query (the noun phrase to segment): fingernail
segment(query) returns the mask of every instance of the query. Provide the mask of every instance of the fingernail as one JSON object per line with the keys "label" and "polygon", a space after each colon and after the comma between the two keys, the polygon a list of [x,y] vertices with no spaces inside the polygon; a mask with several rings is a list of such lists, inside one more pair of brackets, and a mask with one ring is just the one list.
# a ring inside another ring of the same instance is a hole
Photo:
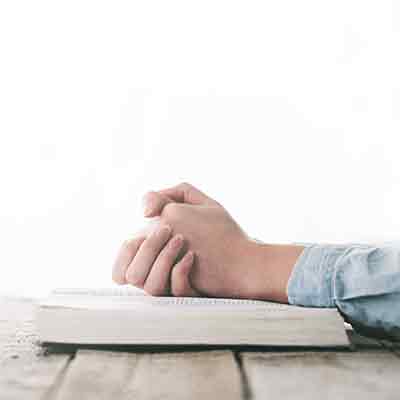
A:
{"label": "fingernail", "polygon": [[176,235],[174,239],[175,245],[178,245],[176,246],[180,245],[183,241],[183,236],[181,234],[177,234],[179,235]]}

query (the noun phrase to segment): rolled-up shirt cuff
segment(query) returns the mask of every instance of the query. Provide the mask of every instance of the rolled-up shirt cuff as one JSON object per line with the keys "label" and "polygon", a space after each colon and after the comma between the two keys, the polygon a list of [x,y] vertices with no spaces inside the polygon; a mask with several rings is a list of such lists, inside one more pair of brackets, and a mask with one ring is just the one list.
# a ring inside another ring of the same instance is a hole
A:
{"label": "rolled-up shirt cuff", "polygon": [[306,246],[296,262],[288,282],[287,289],[288,298],[290,304],[312,307],[335,307],[334,289],[335,269],[338,258],[342,255],[345,250],[345,246],[319,245],[313,244]]}

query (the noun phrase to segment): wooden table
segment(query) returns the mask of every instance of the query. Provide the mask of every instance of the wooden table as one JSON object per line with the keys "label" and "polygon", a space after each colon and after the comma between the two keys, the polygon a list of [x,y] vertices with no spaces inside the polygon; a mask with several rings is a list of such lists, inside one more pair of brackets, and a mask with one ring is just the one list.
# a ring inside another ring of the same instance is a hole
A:
{"label": "wooden table", "polygon": [[354,347],[353,351],[292,351],[286,350],[241,351],[228,349],[195,351],[152,351],[117,349],[107,350],[58,347],[43,348],[38,344],[34,326],[34,302],[28,299],[0,298],[0,400],[61,399],[175,399],[316,399],[320,400],[339,399],[400,399],[400,346],[389,342],[369,339],[348,332]]}

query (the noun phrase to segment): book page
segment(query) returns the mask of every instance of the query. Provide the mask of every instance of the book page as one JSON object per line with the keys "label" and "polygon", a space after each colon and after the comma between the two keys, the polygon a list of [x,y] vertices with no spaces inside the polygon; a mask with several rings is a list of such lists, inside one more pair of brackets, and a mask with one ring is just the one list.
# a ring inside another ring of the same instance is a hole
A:
{"label": "book page", "polygon": [[184,310],[189,308],[193,310],[200,311],[203,309],[207,311],[233,311],[237,312],[242,311],[247,312],[262,311],[273,312],[286,311],[291,312],[309,310],[304,308],[285,304],[256,300],[248,300],[221,298],[173,297],[156,297],[145,294],[142,290],[130,287],[119,287],[115,288],[83,289],[58,289],[53,292],[50,297],[41,302],[41,307],[60,307],[92,309],[114,309],[129,308],[142,309],[151,307],[153,310],[163,308]]}

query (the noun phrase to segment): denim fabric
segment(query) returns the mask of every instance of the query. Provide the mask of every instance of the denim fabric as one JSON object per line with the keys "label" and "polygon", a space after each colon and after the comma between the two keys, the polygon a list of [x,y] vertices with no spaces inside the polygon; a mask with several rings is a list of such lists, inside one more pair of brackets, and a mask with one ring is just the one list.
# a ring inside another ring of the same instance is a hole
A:
{"label": "denim fabric", "polygon": [[337,307],[346,320],[352,324],[355,329],[363,333],[400,339],[400,243],[393,243],[376,246],[356,244],[346,245],[305,244],[305,248],[297,261],[289,280],[287,289],[290,304],[312,307]]}

